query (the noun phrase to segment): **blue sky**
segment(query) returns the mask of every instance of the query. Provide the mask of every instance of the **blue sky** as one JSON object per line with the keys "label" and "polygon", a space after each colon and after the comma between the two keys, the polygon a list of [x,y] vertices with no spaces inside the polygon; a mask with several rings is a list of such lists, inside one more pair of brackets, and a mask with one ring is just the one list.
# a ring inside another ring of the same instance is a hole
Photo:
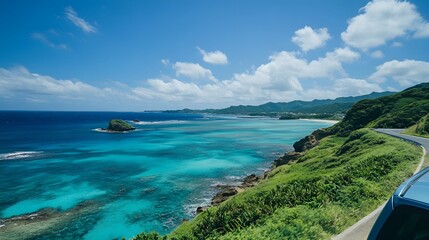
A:
{"label": "blue sky", "polygon": [[419,83],[429,81],[429,2],[424,0],[402,1],[397,0],[349,1],[337,0],[323,1],[281,0],[169,1],[17,1],[0,2],[0,25],[2,32],[0,39],[0,110],[95,110],[134,111],[191,108],[218,108],[241,104],[260,104],[271,101],[307,100],[367,94],[373,91],[401,90]]}

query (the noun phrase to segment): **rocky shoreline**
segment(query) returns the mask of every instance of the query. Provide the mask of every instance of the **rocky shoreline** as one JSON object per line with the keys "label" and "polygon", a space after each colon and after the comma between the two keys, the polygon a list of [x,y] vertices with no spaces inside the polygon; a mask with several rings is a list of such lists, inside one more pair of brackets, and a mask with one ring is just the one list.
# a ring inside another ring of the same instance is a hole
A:
{"label": "rocky shoreline", "polygon": [[[63,238],[72,238],[75,236],[67,236],[67,227],[69,222],[74,221],[76,222],[73,227],[78,231],[85,231],[84,226],[88,224],[88,220],[80,221],[81,216],[96,212],[100,205],[99,203],[89,200],[82,202],[73,208],[66,211],[62,211],[52,208],[44,208],[35,212],[7,218],[0,218],[0,239],[41,239],[52,238],[54,235]],[[79,235],[83,236],[86,232],[83,232]],[[93,217],[92,221],[97,221]]]}
{"label": "rocky shoreline", "polygon": [[288,164],[289,162],[297,160],[305,154],[305,152],[317,146],[320,140],[331,134],[326,128],[322,128],[314,131],[309,135],[301,139],[293,144],[294,150],[286,153],[282,156],[273,161],[269,170],[265,171],[262,175],[258,176],[254,174],[251,174],[245,177],[240,185],[236,186],[232,185],[217,185],[216,187],[221,190],[212,198],[210,205],[206,206],[201,206],[197,207],[196,212],[198,214],[210,207],[218,205],[233,196],[243,191],[247,188],[252,187],[256,185],[262,180],[267,178],[269,173],[276,168],[282,165]]}

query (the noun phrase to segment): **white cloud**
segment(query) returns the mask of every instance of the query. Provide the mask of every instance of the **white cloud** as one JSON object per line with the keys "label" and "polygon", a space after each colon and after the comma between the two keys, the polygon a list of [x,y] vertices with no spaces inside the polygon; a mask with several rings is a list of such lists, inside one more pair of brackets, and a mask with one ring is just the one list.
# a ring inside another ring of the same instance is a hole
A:
{"label": "white cloud", "polygon": [[174,79],[169,80],[153,79],[148,79],[149,88],[141,87],[136,88],[132,90],[135,95],[141,98],[158,99],[169,101],[195,101],[200,99],[204,99],[202,95],[202,91],[199,86],[193,83],[187,83]]}
{"label": "white cloud", "polygon": [[25,109],[48,110],[56,110],[60,109],[71,110],[104,110],[108,111],[112,110],[131,111],[151,109],[150,103],[140,101],[143,100],[133,93],[134,89],[121,82],[110,82],[113,88],[100,88],[78,80],[64,80],[45,75],[36,74],[31,72],[24,67],[20,66],[11,69],[0,68],[0,106],[4,109]]}
{"label": "white cloud", "polygon": [[394,42],[393,42],[391,46],[394,47],[401,47],[404,45],[400,42],[396,41]]}
{"label": "white cloud", "polygon": [[371,57],[376,58],[383,58],[384,56],[383,52],[381,50],[377,50],[371,53]]}
{"label": "white cloud", "polygon": [[102,102],[108,98],[117,98],[122,96],[110,88],[98,88],[80,81],[74,80],[59,80],[49,76],[32,73],[23,67],[16,67],[9,69],[0,68],[0,99],[17,102],[47,103],[56,104],[60,102],[65,103],[71,103],[84,102],[86,106],[81,106],[82,109],[91,104],[97,102]]}
{"label": "white cloud", "polygon": [[37,32],[36,32],[31,35],[31,37],[34,39],[41,42],[42,43],[52,48],[54,48],[66,50],[68,49],[68,47],[67,45],[62,43],[60,44],[56,44],[51,41],[45,34]]}
{"label": "white cloud", "polygon": [[344,71],[342,67],[342,62],[348,62],[353,61],[359,58],[359,54],[347,48],[339,48],[332,52],[328,52],[325,57],[308,62],[306,59],[298,58],[294,53],[283,51],[274,55],[270,56],[270,63],[260,65],[253,73],[248,73],[236,74],[234,77],[235,80],[262,88],[286,90],[293,90],[293,91],[302,89],[301,85],[299,80],[309,78],[320,78],[333,77],[336,75],[345,75]]}
{"label": "white cloud", "polygon": [[345,47],[347,48],[338,48],[333,51],[334,52],[329,52],[326,54],[326,58],[332,60],[330,61],[345,62],[352,62],[358,59],[359,59],[360,55],[359,53],[354,51],[349,48]]}
{"label": "white cloud", "polygon": [[170,62],[169,59],[162,59],[161,62],[163,65],[169,65]]}
{"label": "white cloud", "polygon": [[68,20],[72,22],[75,26],[79,27],[80,29],[86,33],[95,33],[97,30],[97,28],[78,16],[75,10],[70,6],[65,9],[65,14]]}
{"label": "white cloud", "polygon": [[[158,79],[148,79],[148,87],[142,87],[136,88],[132,91],[136,96],[142,99],[161,99],[165,101],[174,102],[176,105],[186,103],[185,106],[190,108],[190,105],[200,104],[204,108],[208,108],[207,104],[214,104],[224,106],[245,102],[248,103],[257,103],[271,99],[276,99],[276,94],[281,91],[262,91],[255,87],[248,85],[247,86],[242,84],[237,81],[227,80],[214,83],[199,85],[192,83],[188,83],[175,79],[164,80]],[[280,95],[283,99],[287,95]],[[293,96],[291,93],[289,96]]]}
{"label": "white cloud", "polygon": [[374,92],[380,92],[384,90],[376,83],[370,83],[366,80],[362,79],[343,78],[341,79],[337,79],[333,81],[332,85],[320,87],[315,87],[307,89],[300,93],[302,98],[307,100],[318,99],[325,99],[329,98],[332,99],[340,97],[349,96],[358,96],[368,94]]}
{"label": "white cloud", "polygon": [[414,35],[415,38],[422,38],[429,37],[429,23],[426,22],[422,20],[420,24],[417,25],[415,34]]}
{"label": "white cloud", "polygon": [[227,56],[222,52],[217,50],[217,51],[210,52],[206,52],[206,51],[198,47],[197,48],[202,55],[205,62],[212,64],[227,64],[228,62]]}
{"label": "white cloud", "polygon": [[295,30],[295,34],[292,38],[292,42],[293,42],[299,46],[304,52],[321,47],[331,38],[328,32],[328,28],[322,28],[314,30],[310,27],[309,26],[305,26],[305,27],[296,31]]}
{"label": "white cloud", "polygon": [[[234,75],[231,79],[206,83],[199,82],[191,83],[186,82],[176,79],[149,79],[145,87],[134,88],[133,92],[138,98],[145,99],[162,99],[166,101],[174,101],[177,103],[186,101],[188,104],[205,103],[227,106],[233,104],[258,104],[270,101],[288,101],[296,99],[313,99],[314,95],[308,94],[300,82],[310,79],[332,79],[330,81],[335,81],[338,77],[343,78],[347,76],[342,67],[342,63],[354,61],[359,58],[359,54],[347,48],[339,48],[331,52],[327,52],[325,56],[311,61],[299,57],[296,53],[283,51],[270,56],[267,63],[261,65],[251,72],[247,72]],[[173,65],[178,71],[176,75],[185,76],[193,76],[201,78],[201,76],[209,76],[208,72],[201,69],[198,64],[181,63],[177,63]],[[347,91],[351,91],[357,92],[367,85],[365,84],[358,88],[354,87]],[[336,92],[329,88],[330,93],[334,96],[341,95],[341,92]],[[370,86],[376,89],[374,84]],[[344,91],[344,87],[340,91]]]}
{"label": "white cloud", "polygon": [[344,79],[337,79],[333,87],[335,91],[343,96],[356,96],[368,94],[374,92],[379,92],[383,91],[379,85],[374,83],[370,83],[365,80],[361,79],[344,78]]}
{"label": "white cloud", "polygon": [[349,20],[349,24],[346,31],[341,34],[343,41],[350,46],[365,50],[386,44],[387,41],[392,40],[398,37],[406,36],[408,34],[414,37],[429,37],[429,25],[420,15],[417,11],[415,5],[407,1],[389,0],[373,0],[360,10],[362,13],[355,17]]}
{"label": "white cloud", "polygon": [[416,84],[424,82],[428,82],[429,70],[429,62],[420,61],[412,60],[402,60],[404,61],[393,60],[385,63],[377,67],[375,72],[369,77],[370,80],[378,83],[382,83],[388,80],[392,80],[397,82],[403,87],[407,87]]}
{"label": "white cloud", "polygon": [[210,70],[205,68],[200,65],[196,63],[180,62],[176,62],[173,66],[173,68],[176,72],[176,76],[185,76],[194,79],[206,79],[214,81],[216,81],[216,78],[215,78]]}

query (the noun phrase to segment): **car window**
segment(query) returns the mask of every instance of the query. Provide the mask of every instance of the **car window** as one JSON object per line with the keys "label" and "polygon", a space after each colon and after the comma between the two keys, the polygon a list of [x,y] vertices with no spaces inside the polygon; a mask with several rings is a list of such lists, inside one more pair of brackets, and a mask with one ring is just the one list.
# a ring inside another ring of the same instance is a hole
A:
{"label": "car window", "polygon": [[429,211],[415,207],[403,205],[396,208],[389,217],[385,224],[383,226],[378,236],[377,235],[377,240],[393,239],[402,240],[429,240]]}

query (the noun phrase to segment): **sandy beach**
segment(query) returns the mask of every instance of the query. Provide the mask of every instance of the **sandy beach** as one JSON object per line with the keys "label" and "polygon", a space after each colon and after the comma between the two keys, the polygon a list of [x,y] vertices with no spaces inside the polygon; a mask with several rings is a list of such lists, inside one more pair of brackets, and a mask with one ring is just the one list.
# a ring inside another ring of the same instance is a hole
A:
{"label": "sandy beach", "polygon": [[300,120],[309,121],[318,122],[322,122],[331,123],[335,124],[339,122],[338,120],[334,120],[318,119],[298,119]]}

